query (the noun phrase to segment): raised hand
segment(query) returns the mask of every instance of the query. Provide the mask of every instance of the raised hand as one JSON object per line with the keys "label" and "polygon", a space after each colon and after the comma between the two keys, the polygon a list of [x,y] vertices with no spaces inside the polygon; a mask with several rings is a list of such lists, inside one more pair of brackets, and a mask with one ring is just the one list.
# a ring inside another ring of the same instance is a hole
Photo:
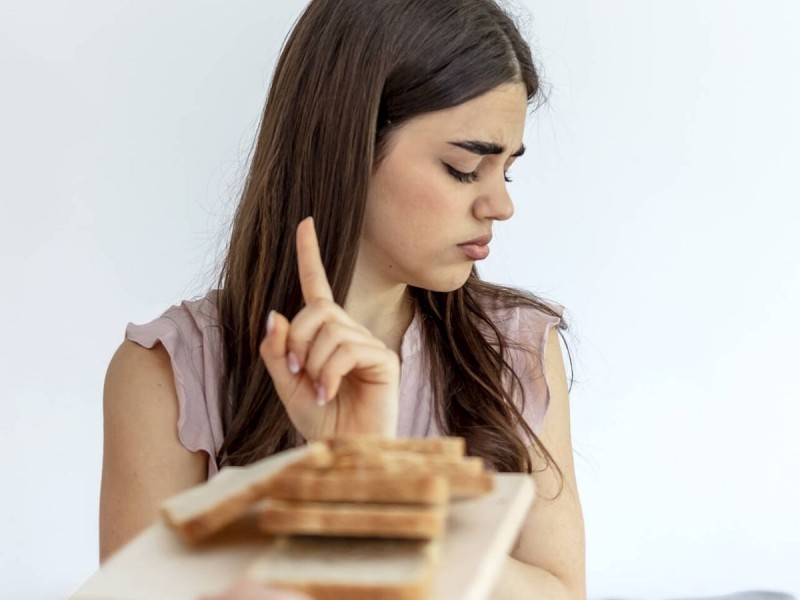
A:
{"label": "raised hand", "polygon": [[260,354],[291,420],[302,436],[309,441],[341,433],[372,433],[390,436],[396,435],[398,409],[399,357],[366,328],[357,323],[335,302],[322,262],[313,220],[309,217],[299,224],[297,230],[297,249],[299,277],[305,305],[291,321],[273,310],[267,318],[267,333],[260,346]]}

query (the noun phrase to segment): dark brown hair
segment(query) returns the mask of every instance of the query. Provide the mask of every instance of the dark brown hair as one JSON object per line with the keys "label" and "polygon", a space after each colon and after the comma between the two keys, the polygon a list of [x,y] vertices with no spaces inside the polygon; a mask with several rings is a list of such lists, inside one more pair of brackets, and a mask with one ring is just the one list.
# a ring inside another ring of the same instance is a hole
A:
{"label": "dark brown hair", "polygon": [[[274,308],[291,319],[303,306],[297,273],[294,237],[297,224],[306,216],[314,215],[324,264],[336,302],[343,305],[352,280],[370,177],[388,151],[394,129],[418,115],[458,105],[507,82],[523,82],[530,103],[541,95],[530,49],[509,15],[492,0],[313,0],[298,20],[279,57],[261,121],[250,168],[234,218],[231,238],[219,277],[218,307],[224,359],[221,389],[224,441],[217,457],[219,465],[242,465],[299,443],[299,437],[285,411],[258,352],[268,311]],[[554,309],[530,293],[483,282],[474,267],[465,285],[453,292],[437,292],[409,287],[410,296],[421,315],[422,346],[427,349],[435,405],[431,408],[441,432],[466,437],[468,454],[484,457],[498,471],[532,472],[533,463],[525,448],[532,444],[545,463],[559,469],[520,414],[525,391],[510,362],[508,349],[517,344],[503,336],[486,310],[501,307],[530,307],[555,316]],[[516,434],[517,426],[525,429],[529,445]]]}

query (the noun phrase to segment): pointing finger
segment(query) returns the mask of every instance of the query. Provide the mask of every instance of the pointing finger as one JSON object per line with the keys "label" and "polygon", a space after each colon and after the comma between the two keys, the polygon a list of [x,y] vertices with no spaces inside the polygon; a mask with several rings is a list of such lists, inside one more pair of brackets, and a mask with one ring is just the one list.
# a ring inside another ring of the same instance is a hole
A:
{"label": "pointing finger", "polygon": [[304,300],[306,304],[317,298],[321,298],[333,301],[333,294],[322,261],[318,240],[312,218],[308,217],[298,224],[296,240],[299,277]]}

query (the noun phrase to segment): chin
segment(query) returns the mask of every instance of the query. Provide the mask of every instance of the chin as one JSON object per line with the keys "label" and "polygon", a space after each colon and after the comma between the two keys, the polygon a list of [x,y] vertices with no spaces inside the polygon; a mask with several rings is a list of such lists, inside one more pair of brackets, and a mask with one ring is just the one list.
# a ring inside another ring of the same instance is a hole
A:
{"label": "chin", "polygon": [[444,273],[439,277],[433,277],[429,276],[420,278],[418,283],[413,283],[410,285],[435,292],[452,292],[462,287],[467,281],[471,272],[471,268],[461,273],[454,273],[452,269],[448,273]]}

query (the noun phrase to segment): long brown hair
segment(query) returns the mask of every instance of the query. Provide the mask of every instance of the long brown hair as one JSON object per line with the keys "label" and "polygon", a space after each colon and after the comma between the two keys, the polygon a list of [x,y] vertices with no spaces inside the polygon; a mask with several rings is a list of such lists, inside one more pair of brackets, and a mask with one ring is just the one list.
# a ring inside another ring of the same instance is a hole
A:
{"label": "long brown hair", "polygon": [[[297,223],[308,215],[314,215],[324,264],[336,302],[343,305],[352,280],[371,174],[389,150],[393,131],[414,116],[458,105],[508,82],[523,82],[530,103],[541,95],[530,49],[509,15],[492,0],[313,0],[298,20],[279,57],[261,121],[250,168],[234,218],[231,238],[219,277],[218,308],[224,359],[221,388],[224,441],[217,457],[219,465],[242,465],[298,444],[300,440],[279,399],[258,352],[268,311],[274,308],[291,319],[303,306],[297,272],[294,236]],[[437,292],[409,287],[410,296],[422,317],[422,345],[429,360],[436,422],[443,434],[466,437],[468,454],[484,457],[498,471],[532,472],[533,465],[525,447],[532,444],[539,455],[561,472],[521,415],[521,407],[511,400],[517,395],[525,402],[522,384],[510,365],[508,348],[518,345],[503,336],[486,310],[497,307],[531,307],[555,316],[554,309],[530,293],[483,282],[474,267],[465,285],[452,292]],[[531,444],[524,444],[515,428],[522,426]]]}

